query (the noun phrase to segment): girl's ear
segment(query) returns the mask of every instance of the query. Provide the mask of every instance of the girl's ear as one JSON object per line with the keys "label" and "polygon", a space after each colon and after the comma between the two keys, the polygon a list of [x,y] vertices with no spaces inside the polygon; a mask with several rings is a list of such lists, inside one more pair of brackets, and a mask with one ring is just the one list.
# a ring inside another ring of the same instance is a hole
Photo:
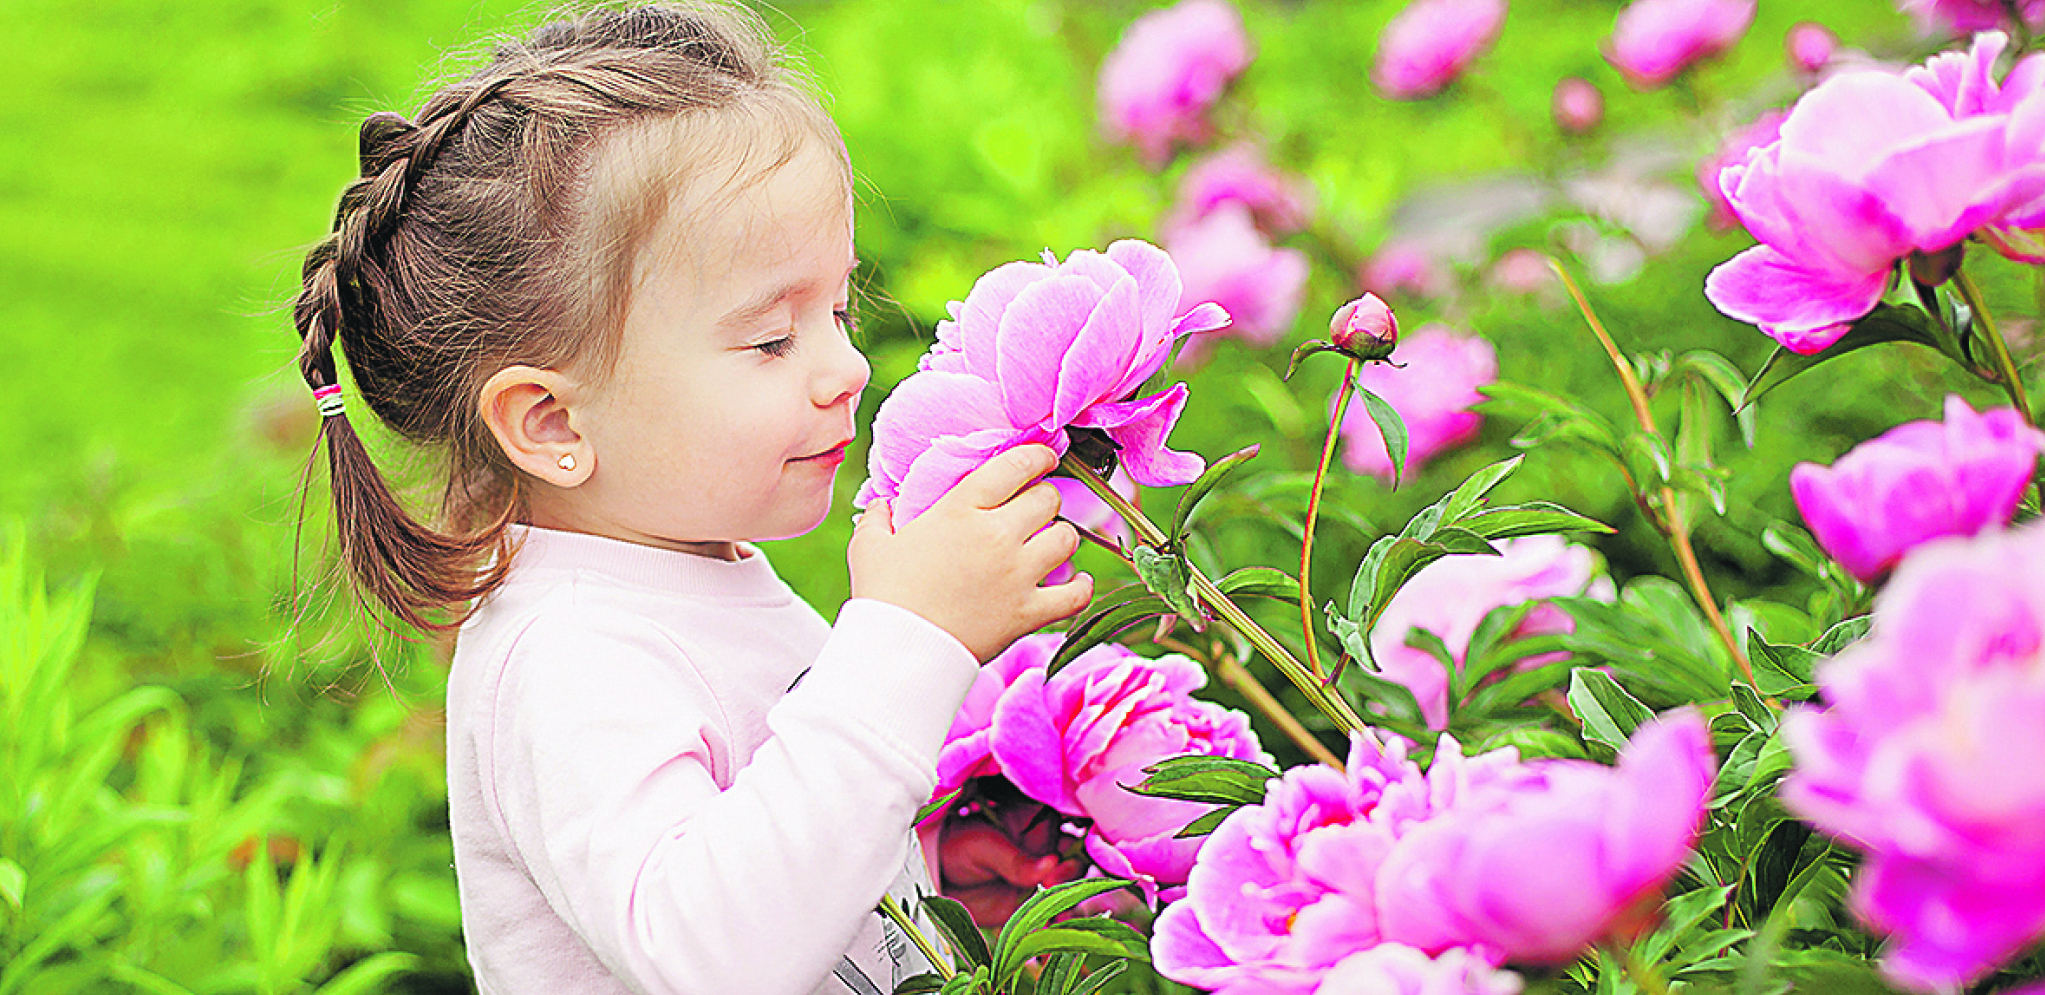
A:
{"label": "girl's ear", "polygon": [[564,488],[575,487],[587,480],[594,468],[594,454],[587,439],[575,428],[570,402],[578,382],[560,371],[513,365],[497,372],[485,382],[478,396],[479,414],[509,461],[521,471],[541,481]]}

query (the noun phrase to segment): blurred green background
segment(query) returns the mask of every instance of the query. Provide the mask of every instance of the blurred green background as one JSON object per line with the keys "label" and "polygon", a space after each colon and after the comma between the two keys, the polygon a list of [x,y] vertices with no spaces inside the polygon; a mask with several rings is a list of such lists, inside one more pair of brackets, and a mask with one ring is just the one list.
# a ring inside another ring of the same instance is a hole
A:
{"label": "blurred green background", "polygon": [[[414,108],[484,38],[536,24],[550,8],[490,2],[15,0],[0,5],[0,250],[0,325],[8,388],[0,393],[0,541],[10,708],[44,712],[49,743],[8,742],[17,799],[45,774],[78,794],[74,809],[0,811],[0,991],[97,991],[465,990],[446,829],[437,716],[445,649],[381,635],[334,587],[319,484],[300,493],[315,420],[290,360],[296,344],[285,310],[303,251],[324,234],[338,190],[354,175],[355,126],[371,110]],[[1228,344],[1191,377],[1195,396],[1173,443],[1214,457],[1260,440],[1264,469],[1310,470],[1337,367],[1330,360],[1281,385],[1285,354],[1357,291],[1355,267],[1407,226],[1457,224],[1454,208],[1505,188],[1541,191],[1540,209],[1472,229],[1453,294],[1399,305],[1406,329],[1437,319],[1495,342],[1504,378],[1579,398],[1618,420],[1627,412],[1605,357],[1555,292],[1502,292],[1483,277],[1509,247],[1630,258],[1589,291],[1628,350],[1715,348],[1751,374],[1772,344],[1703,301],[1702,274],[1751,242],[1707,225],[1691,172],[1728,132],[1805,85],[1784,63],[1782,35],[1798,19],[1824,22],[1850,47],[1903,62],[1931,49],[1906,18],[1879,0],[1766,3],[1738,49],[1666,91],[1632,92],[1597,51],[1621,4],[1586,0],[1516,0],[1496,49],[1449,95],[1416,103],[1387,102],[1368,83],[1376,36],[1399,2],[1245,2],[1241,6],[1257,57],[1215,115],[1224,139],[1253,139],[1315,190],[1314,227],[1289,243],[1308,249],[1315,267],[1294,333],[1268,352]],[[1093,100],[1096,66],[1143,4],[1084,0],[844,0],[787,4],[766,14],[829,91],[859,173],[865,321],[876,374],[861,423],[930,340],[932,323],[993,264],[1133,236],[1155,239],[1187,156],[1158,172],[1099,136]],[[1805,583],[1754,540],[1768,521],[1794,518],[1783,481],[1794,460],[1825,460],[1900,420],[1933,416],[1949,390],[1992,405],[1999,394],[1955,380],[1931,354],[1897,346],[1863,353],[1789,385],[1761,406],[1759,446],[1730,454],[1730,512],[1700,527],[1704,565],[1724,597],[1800,591]],[[1518,423],[1491,418],[1479,443],[1442,457],[1399,491],[1343,474],[1332,486],[1319,585],[1341,584],[1369,539],[1509,447]],[[1672,568],[1602,463],[1543,450],[1503,494],[1557,500],[1622,528],[1597,545],[1618,578]],[[845,593],[843,512],[814,534],[770,548],[780,573],[829,617]],[[1234,511],[1263,522],[1216,530],[1206,556],[1286,565],[1286,497]],[[1605,92],[1607,120],[1591,137],[1565,140],[1548,118],[1553,82],[1575,74]],[[1691,222],[1660,243],[1568,191],[1587,182],[1623,205],[1672,196]],[[2035,307],[2026,274],[1988,259],[1983,278],[2025,356]],[[27,675],[62,658],[63,680],[33,688]],[[839,481],[847,512],[862,453]],[[1127,580],[1106,560],[1088,563],[1110,584]]]}

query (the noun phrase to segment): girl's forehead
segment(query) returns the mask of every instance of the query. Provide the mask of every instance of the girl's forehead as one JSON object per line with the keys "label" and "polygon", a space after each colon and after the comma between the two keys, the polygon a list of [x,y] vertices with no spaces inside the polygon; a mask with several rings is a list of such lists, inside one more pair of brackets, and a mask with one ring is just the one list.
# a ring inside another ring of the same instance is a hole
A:
{"label": "girl's forehead", "polygon": [[673,191],[674,202],[647,245],[650,264],[663,267],[683,266],[701,278],[720,281],[749,272],[808,266],[821,257],[843,255],[848,261],[852,255],[853,201],[850,183],[841,159],[817,140],[806,141],[789,159],[721,184],[685,184]]}

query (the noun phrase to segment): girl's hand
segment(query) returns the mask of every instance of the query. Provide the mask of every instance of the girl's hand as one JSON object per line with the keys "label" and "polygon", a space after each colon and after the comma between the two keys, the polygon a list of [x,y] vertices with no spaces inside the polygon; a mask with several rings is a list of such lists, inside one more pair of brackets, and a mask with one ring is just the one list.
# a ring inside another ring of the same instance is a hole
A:
{"label": "girl's hand", "polygon": [[909,610],[949,632],[984,663],[1016,639],[1082,610],[1092,598],[1092,578],[1082,573],[1059,585],[1039,586],[1050,571],[1070,558],[1081,540],[1065,521],[1052,524],[1061,506],[1057,490],[1039,479],[1056,467],[1057,455],[1048,447],[1029,444],[1001,453],[968,475],[925,513],[896,530],[884,501],[870,505],[855,528],[848,550],[853,595],[891,603]]}

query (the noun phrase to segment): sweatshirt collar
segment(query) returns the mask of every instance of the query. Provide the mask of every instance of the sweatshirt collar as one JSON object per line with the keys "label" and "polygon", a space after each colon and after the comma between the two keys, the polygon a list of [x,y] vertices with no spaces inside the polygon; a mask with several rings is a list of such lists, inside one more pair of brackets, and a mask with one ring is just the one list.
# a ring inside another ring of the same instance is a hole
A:
{"label": "sweatshirt collar", "polygon": [[509,527],[513,541],[512,572],[562,571],[603,576],[635,585],[692,597],[757,602],[780,602],[793,599],[793,592],[776,576],[762,551],[751,544],[740,543],[741,559],[727,561],[600,536],[517,524]]}

